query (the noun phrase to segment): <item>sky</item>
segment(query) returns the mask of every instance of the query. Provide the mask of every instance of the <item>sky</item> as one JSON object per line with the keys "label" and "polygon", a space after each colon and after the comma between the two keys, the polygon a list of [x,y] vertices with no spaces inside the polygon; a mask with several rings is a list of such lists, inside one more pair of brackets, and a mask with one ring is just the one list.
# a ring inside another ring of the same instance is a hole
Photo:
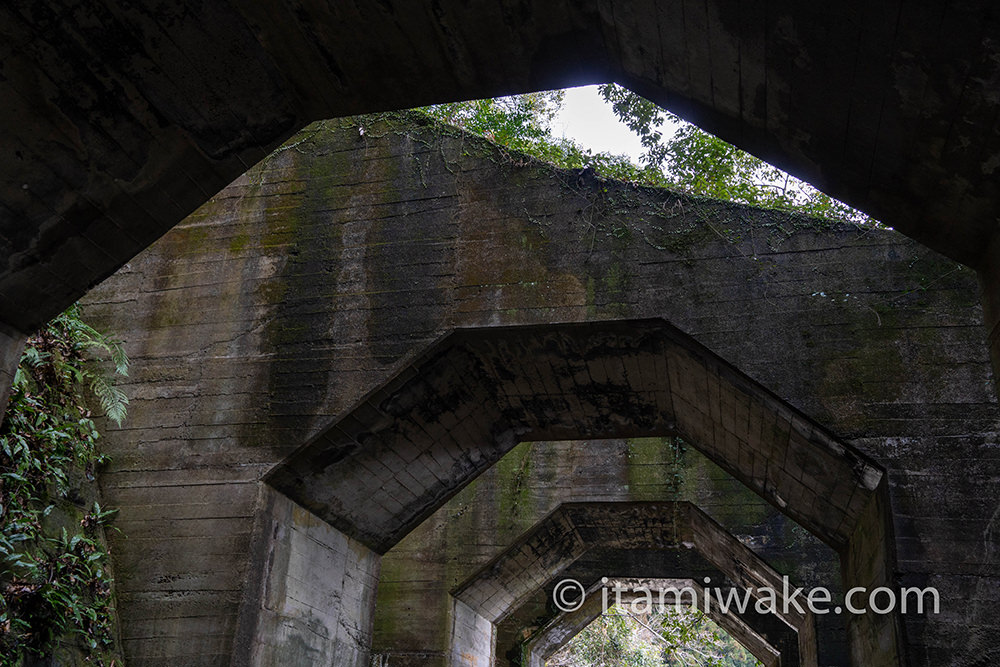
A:
{"label": "sky", "polygon": [[597,152],[609,152],[613,154],[628,154],[637,164],[639,156],[643,151],[638,137],[615,117],[610,105],[604,102],[597,91],[597,85],[566,89],[562,110],[553,121],[552,128],[554,136],[574,139],[580,144]]}

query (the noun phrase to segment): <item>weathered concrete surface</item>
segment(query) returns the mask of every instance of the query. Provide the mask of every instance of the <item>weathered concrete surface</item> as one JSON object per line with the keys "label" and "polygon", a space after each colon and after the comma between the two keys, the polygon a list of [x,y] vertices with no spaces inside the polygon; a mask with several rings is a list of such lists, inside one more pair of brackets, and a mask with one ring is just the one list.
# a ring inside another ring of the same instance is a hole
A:
{"label": "weathered concrete surface", "polygon": [[[830,438],[826,432],[662,322],[632,321],[597,324],[485,329],[452,335],[424,352],[383,387],[373,393],[269,476],[267,482],[381,553],[447,497],[497,460],[517,439],[679,433],[740,480],[840,551],[862,550],[862,558],[849,558],[843,573],[846,587],[864,586],[870,590],[892,583],[887,562],[891,539],[884,513],[868,511],[883,474],[865,457]],[[851,619],[857,664],[897,664],[898,630],[890,619],[870,615]],[[571,546],[554,544],[548,557],[557,560],[574,551]],[[869,654],[864,646],[878,645],[878,657]],[[380,488],[383,493],[371,498],[371,488]],[[862,515],[873,525],[861,526]],[[516,586],[504,586],[513,596]]]}
{"label": "weathered concrete surface", "polygon": [[145,628],[124,643],[135,664],[167,664],[181,652],[228,655],[248,571],[257,479],[445,333],[456,327],[655,317],[664,317],[807,415],[879,462],[887,472],[897,555],[894,575],[905,585],[937,585],[946,604],[938,618],[905,618],[908,658],[914,664],[967,664],[996,655],[998,570],[992,528],[996,415],[973,273],[891,232],[859,229],[596,181],[591,176],[511,163],[481,142],[436,127],[366,120],[364,135],[349,122],[328,124],[244,177],[89,296],[87,313],[125,338],[135,365],[130,423],[106,439],[116,461],[102,481],[106,498],[122,508],[120,526],[129,539],[116,541],[123,616]]}
{"label": "weathered concrete surface", "polygon": [[[451,616],[453,620],[452,640],[450,655],[447,664],[457,667],[475,667],[492,664],[495,641],[495,625],[457,598],[453,603],[453,612]],[[381,664],[394,664],[394,662],[381,662]],[[434,664],[425,660],[424,664]]]}
{"label": "weathered concrete surface", "polygon": [[453,0],[390,0],[333,7],[318,0],[208,0],[193,7],[177,0],[129,2],[11,2],[0,8],[3,73],[0,83],[0,124],[8,153],[0,165],[0,236],[0,322],[30,332],[132,257],[266,154],[269,149],[312,120],[616,78],[739,145],[762,155],[957,260],[982,267],[1000,197],[995,173],[1000,159],[998,14],[990,0],[874,3],[858,0],[822,4],[770,0],[670,2],[511,0],[471,5]]}
{"label": "weathered concrete surface", "polygon": [[241,617],[246,624],[239,629],[233,657],[233,664],[263,666],[324,664],[326,656],[336,656],[338,665],[346,667],[368,667],[375,596],[378,578],[379,556],[270,489],[264,488],[257,528],[266,547],[254,555],[261,560],[248,579],[248,585],[259,587],[259,592],[247,599],[260,600],[262,609],[250,609]]}
{"label": "weathered concrete surface", "polygon": [[[376,609],[374,652],[392,664],[410,664],[409,655],[423,656],[419,664],[429,664],[427,656],[446,655],[449,639],[449,607],[452,603],[451,592],[564,502],[688,501],[696,504],[778,570],[808,588],[825,587],[842,596],[840,565],[834,552],[693,448],[672,439],[647,438],[624,441],[591,440],[525,443],[512,450],[384,555]],[[709,575],[715,583],[723,580],[722,572],[705,561],[647,558],[634,554],[629,559],[596,557],[593,567],[579,576],[597,579],[632,567],[700,578]],[[544,590],[498,626],[498,658],[503,660],[510,649],[502,638],[516,636],[518,648],[526,630],[537,624],[537,618],[550,614],[550,590]],[[848,664],[846,630],[841,617],[830,615],[817,618],[822,665]]]}
{"label": "weathered concrete surface", "polygon": [[[539,588],[539,584],[558,575],[589,551],[597,549],[670,549],[693,548],[734,583],[757,589],[764,587],[781,588],[781,575],[690,503],[658,502],[635,503],[591,502],[587,503],[564,503],[452,591],[455,597],[495,624],[500,622]],[[786,621],[797,629],[811,622],[811,618],[792,614]]]}
{"label": "weathered concrete surface", "polygon": [[982,300],[988,345],[994,370],[995,389],[1000,396],[1000,339],[1000,239],[994,239],[990,244],[988,250],[989,260],[979,274],[982,291]]}
{"label": "weathered concrete surface", "polygon": [[[883,475],[878,466],[663,320],[632,320],[615,322],[487,328],[454,332],[435,344],[268,475],[267,483],[378,552],[386,551],[447,499],[520,441],[678,434],[836,549],[846,546]],[[384,492],[373,498],[374,487]]]}

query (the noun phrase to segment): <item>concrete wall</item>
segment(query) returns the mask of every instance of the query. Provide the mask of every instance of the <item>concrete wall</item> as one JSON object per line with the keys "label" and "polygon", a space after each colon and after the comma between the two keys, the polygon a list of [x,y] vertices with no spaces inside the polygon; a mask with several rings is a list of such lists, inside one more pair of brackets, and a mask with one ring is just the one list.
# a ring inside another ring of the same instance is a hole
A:
{"label": "concrete wall", "polygon": [[146,624],[143,636],[124,642],[132,664],[214,663],[232,654],[240,604],[250,570],[255,506],[260,477],[445,332],[458,327],[663,316],[800,410],[870,455],[886,469],[896,550],[896,578],[909,585],[937,585],[946,603],[941,616],[904,619],[910,661],[917,665],[968,664],[996,654],[997,551],[992,536],[997,412],[973,273],[896,234],[645,190],[507,158],[481,141],[399,116],[380,119],[326,123],[241,178],[88,296],[87,316],[125,338],[133,364],[130,421],[106,439],[114,462],[101,481],[106,499],[122,509],[119,526],[128,537],[114,541],[122,618]]}

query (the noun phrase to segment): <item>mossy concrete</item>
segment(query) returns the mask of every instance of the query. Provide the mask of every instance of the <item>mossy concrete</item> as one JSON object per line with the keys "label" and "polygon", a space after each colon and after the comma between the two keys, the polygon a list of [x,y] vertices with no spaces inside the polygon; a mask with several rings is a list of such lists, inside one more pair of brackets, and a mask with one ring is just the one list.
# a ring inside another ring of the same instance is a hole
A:
{"label": "mossy concrete", "polygon": [[[799,410],[878,462],[886,472],[898,580],[937,586],[949,603],[938,616],[904,618],[911,663],[932,665],[995,651],[998,552],[993,537],[997,409],[974,273],[889,230],[864,228],[602,181],[587,172],[562,171],[524,158],[512,159],[483,141],[411,116],[397,114],[328,123],[296,136],[293,147],[266,159],[92,292],[84,304],[89,319],[123,337],[135,368],[129,381],[130,421],[105,439],[114,462],[100,480],[107,503],[122,507],[118,525],[126,537],[112,537],[123,619],[142,633],[124,633],[129,664],[208,664],[232,655],[241,602],[251,587],[251,556],[262,546],[253,533],[260,478],[443,335],[455,328],[652,317],[665,318]],[[485,510],[469,506],[458,520]],[[483,477],[477,493],[490,493]]]}

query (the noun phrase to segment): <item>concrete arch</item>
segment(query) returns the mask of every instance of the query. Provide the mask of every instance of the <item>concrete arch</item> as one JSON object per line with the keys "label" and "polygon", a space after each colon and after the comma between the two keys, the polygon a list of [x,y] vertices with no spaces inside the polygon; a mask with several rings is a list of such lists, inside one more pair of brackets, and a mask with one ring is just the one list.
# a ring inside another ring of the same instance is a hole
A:
{"label": "concrete arch", "polygon": [[521,440],[679,435],[837,550],[844,550],[884,477],[879,467],[665,321],[647,320],[464,330],[449,335],[415,359],[393,379],[361,401],[342,418],[271,471],[266,479],[271,486],[377,552],[384,552],[442,503]]}
{"label": "concrete arch", "polygon": [[[13,48],[6,55],[2,95],[6,140],[15,156],[3,168],[4,269],[0,275],[0,327],[31,331],[111,273],[297,130],[313,120],[615,78],[699,121],[715,133],[792,170],[950,256],[973,265],[983,265],[998,195],[989,162],[963,149],[977,143],[993,147],[997,103],[988,85],[998,46],[977,36],[995,32],[997,17],[985,0],[950,9],[945,3],[902,4],[894,8],[854,0],[824,8],[712,1],[694,10],[683,2],[502,3],[468,8],[463,2],[409,3],[386,1],[364,10],[331,10],[325,3],[211,1],[194,10],[181,5],[96,3],[84,10],[4,9],[0,26]],[[848,69],[841,52],[848,44],[867,67]],[[495,53],[508,54],[497,68]]]}
{"label": "concrete arch", "polygon": [[[537,631],[538,621],[544,618],[553,623],[569,615],[551,612],[555,586],[565,578],[572,578],[595,590],[602,603],[605,593],[602,588],[612,585],[602,583],[606,575],[596,576],[600,572],[645,572],[648,576],[637,580],[642,583],[663,578],[692,578],[702,583],[681,595],[684,602],[690,602],[692,595],[704,603],[701,585],[707,585],[713,600],[732,591],[742,596],[741,590],[733,585],[725,573],[717,568],[693,547],[678,554],[676,559],[664,558],[659,550],[599,548],[592,551],[547,582],[525,603],[512,612],[495,627],[496,657],[502,665],[506,657],[509,667],[531,661],[528,641],[549,626],[548,622]],[[829,664],[846,664],[843,656],[836,656],[829,646],[803,637],[779,615],[768,612],[762,613],[751,604],[745,611],[723,614],[709,605],[709,615],[733,618],[736,634],[748,631],[744,648],[763,643],[767,646],[763,653],[779,656],[782,664],[800,665],[805,658],[812,664]],[[607,598],[610,604],[616,599],[616,592],[607,589]],[[540,603],[545,598],[545,613],[539,613]],[[672,591],[663,596],[665,603],[672,599]],[[654,593],[654,602],[659,603],[658,594]],[[623,575],[618,579],[632,580]],[[829,631],[823,634],[829,640]]]}
{"label": "concrete arch", "polygon": [[[822,587],[832,591],[835,598],[843,595],[839,557],[836,553],[690,446],[675,438],[643,438],[618,441],[599,440],[528,442],[516,447],[382,556],[374,618],[372,653],[380,663],[409,664],[419,655],[424,665],[446,665],[453,602],[449,591],[474,574],[512,542],[566,502],[692,502],[760,556],[808,589]],[[603,576],[643,572],[662,577],[687,576],[724,582],[723,572],[689,549],[662,551],[634,548],[624,551],[591,549],[570,567],[581,581],[597,581]],[[551,613],[551,590],[539,590],[496,626],[497,658],[501,660],[519,653],[523,632]],[[830,614],[817,619],[816,631],[820,665],[848,665],[846,617]]]}
{"label": "concrete arch", "polygon": [[[496,627],[541,588],[550,596],[557,580],[579,577],[587,589],[599,588],[600,577],[592,573],[584,575],[573,567],[590,551],[624,552],[631,549],[676,550],[692,549],[736,586],[746,589],[771,588],[783,599],[783,584],[778,574],[758,557],[690,503],[567,503],[560,507],[453,591],[455,602],[452,665],[472,664],[483,659],[494,660],[492,653],[488,657],[475,653],[492,644],[485,637],[492,637]],[[790,608],[788,614],[779,613],[782,623],[796,633],[796,642],[789,663],[812,667],[817,664],[815,621],[811,614],[802,615]],[[605,563],[609,569],[604,576],[610,579],[632,576],[655,577],[681,573],[615,571],[616,558]],[[476,660],[468,661],[469,654],[476,656]]]}
{"label": "concrete arch", "polygon": [[[694,548],[679,555],[675,562],[669,563],[655,550],[615,549],[594,549],[549,581],[533,595],[531,600],[515,610],[495,627],[496,658],[500,664],[509,667],[530,663],[530,640],[561,619],[569,619],[570,614],[551,612],[551,603],[555,585],[565,578],[571,578],[594,590],[599,601],[603,602],[605,591],[604,576],[595,576],[595,572],[645,572],[650,575],[637,581],[644,582],[664,578],[691,577],[710,584],[713,597],[733,589],[725,574],[702,557]],[[723,614],[709,607],[709,615],[727,616],[738,623],[732,624],[737,634],[746,633],[744,647],[766,645],[763,655],[779,656],[782,664],[801,665],[800,646],[804,642],[812,653],[811,663],[815,664],[817,654],[829,656],[828,647],[802,641],[797,632],[778,615],[760,612],[751,606],[742,612]],[[689,602],[692,597],[702,600],[699,585],[682,593],[683,602]],[[544,614],[538,612],[540,598],[546,598],[548,605]],[[607,590],[608,603],[613,603],[617,597],[613,590]],[[672,599],[672,591],[664,595],[665,604]],[[543,619],[549,619],[539,630],[538,623]],[[654,592],[654,602],[658,603],[658,594]],[[834,660],[827,664],[842,664]]]}
{"label": "concrete arch", "polygon": [[[130,382],[131,414],[127,430],[110,433],[104,443],[115,460],[101,481],[108,503],[122,508],[120,526],[132,539],[115,541],[123,617],[136,624],[125,641],[132,660],[212,660],[252,647],[254,618],[282,611],[261,586],[279,544],[310,550],[308,535],[325,531],[308,512],[268,491],[257,497],[259,476],[453,328],[664,316],[868,454],[889,470],[893,507],[882,499],[865,514],[877,523],[892,510],[896,549],[906,557],[887,567],[887,555],[864,550],[892,540],[878,531],[855,533],[844,556],[861,579],[876,584],[898,576],[909,585],[936,585],[948,599],[979,598],[995,587],[995,562],[981,540],[993,511],[982,503],[993,487],[988,453],[996,420],[972,274],[887,230],[868,230],[635,188],[531,164],[514,166],[484,143],[400,116],[366,122],[364,141],[354,121],[329,125],[293,150],[282,152],[228,190],[91,295],[86,308],[96,322],[126,337],[137,370]],[[966,626],[983,636],[995,636],[989,609],[978,604],[944,609],[940,617],[906,616],[907,637],[918,656],[961,653],[968,643],[951,629]],[[364,544],[323,532],[339,559]],[[277,531],[277,543],[250,533],[255,521]],[[879,646],[881,632],[858,629],[856,641]],[[352,173],[358,185],[336,186],[341,173]],[[374,585],[370,569],[356,579]],[[701,224],[707,217],[722,237]]]}
{"label": "concrete arch", "polygon": [[[450,335],[421,356],[383,388],[372,393],[336,425],[299,450],[268,476],[270,485],[353,538],[382,553],[454,493],[521,440],[570,438],[598,434],[607,437],[677,433],[838,551],[842,557],[844,578],[852,586],[869,587],[891,569],[882,472],[862,455],[835,441],[821,428],[663,321],[630,321],[465,331]],[[894,664],[900,659],[898,617],[852,616],[852,631],[863,636],[879,635],[878,648],[852,635],[852,646],[867,660]]]}

